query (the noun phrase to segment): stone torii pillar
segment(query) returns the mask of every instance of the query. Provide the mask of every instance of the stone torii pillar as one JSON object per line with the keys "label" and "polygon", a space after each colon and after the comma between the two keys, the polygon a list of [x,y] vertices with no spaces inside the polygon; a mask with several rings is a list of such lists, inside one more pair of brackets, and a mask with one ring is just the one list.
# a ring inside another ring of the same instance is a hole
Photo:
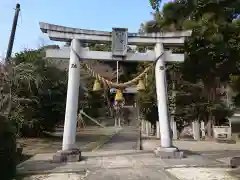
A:
{"label": "stone torii pillar", "polygon": [[[155,66],[156,80],[156,86],[159,122],[160,126],[161,144],[154,152],[162,158],[176,157],[183,156],[176,148],[172,146],[172,139],[171,130],[168,112],[166,75],[165,62],[184,62],[184,54],[174,54],[170,51],[164,51],[164,46],[170,46],[168,47],[183,45],[185,38],[191,35],[191,31],[144,34],[128,33],[126,28],[116,28],[111,32],[87,30],[75,28],[71,28],[44,23],[40,23],[40,27],[43,33],[47,33],[51,40],[68,42],[71,41],[71,45],[70,48],[58,49],[48,49],[46,52],[46,56],[51,59],[60,59],[69,61],[69,73],[67,98],[65,119],[63,140],[62,151],[60,151],[56,159],[61,160],[66,160],[66,158],[73,155],[77,155],[78,160],[80,152],[74,149],[76,130],[77,109],[78,105],[78,99],[80,76],[80,71],[79,60],[91,60],[114,61],[157,61]],[[88,49],[82,48],[81,43],[93,42],[108,43],[112,42],[112,52],[96,51],[89,51]],[[154,45],[155,47],[154,51],[149,51],[145,53],[134,52],[127,52],[127,45]]]}
{"label": "stone torii pillar", "polygon": [[161,148],[171,148],[172,146],[172,140],[170,130],[171,129],[170,124],[168,112],[168,102],[167,100],[168,96],[167,91],[166,72],[165,74],[166,68],[165,70],[164,51],[163,46],[161,43],[157,43],[155,47],[155,49],[156,57],[160,57],[159,58],[156,63],[155,68],[156,89],[157,96],[158,114],[160,127],[161,137]]}
{"label": "stone torii pillar", "polygon": [[80,77],[80,64],[79,59],[76,54],[80,54],[81,48],[81,44],[79,40],[75,39],[73,39],[71,43],[70,58],[68,76],[68,86],[67,90],[66,109],[65,113],[64,130],[62,147],[62,151],[69,150],[76,148],[75,145],[76,130],[77,122],[78,100],[79,95]]}

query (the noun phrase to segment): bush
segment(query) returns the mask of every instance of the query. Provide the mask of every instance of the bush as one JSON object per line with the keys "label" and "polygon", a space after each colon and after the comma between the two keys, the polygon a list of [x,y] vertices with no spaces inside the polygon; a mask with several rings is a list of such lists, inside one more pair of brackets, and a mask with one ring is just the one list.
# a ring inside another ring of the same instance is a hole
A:
{"label": "bush", "polygon": [[67,87],[67,72],[59,68],[61,64],[54,63],[50,63],[45,57],[43,48],[38,50],[26,50],[22,52],[17,53],[13,59],[11,63],[12,70],[10,78],[11,82],[11,90],[12,96],[11,101],[11,110],[9,116],[10,121],[14,123],[17,130],[17,135],[27,137],[38,137],[43,134],[44,131],[52,131],[55,129],[55,125],[59,123],[64,118],[66,97]]}
{"label": "bush", "polygon": [[0,150],[0,159],[1,175],[1,179],[6,180],[11,180],[15,177],[16,173],[16,158],[17,160],[16,153],[16,139],[14,126],[8,121],[2,117],[0,117],[0,145],[1,143]]}

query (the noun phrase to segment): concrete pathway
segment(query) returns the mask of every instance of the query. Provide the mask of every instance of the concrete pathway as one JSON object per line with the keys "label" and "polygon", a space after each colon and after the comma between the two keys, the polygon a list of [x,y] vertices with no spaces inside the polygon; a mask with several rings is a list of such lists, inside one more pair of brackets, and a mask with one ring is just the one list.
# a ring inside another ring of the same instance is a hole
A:
{"label": "concrete pathway", "polygon": [[[235,144],[218,143],[213,141],[189,141],[180,140],[176,141],[173,141],[173,145],[177,147],[181,150],[185,150],[193,152],[201,155],[205,157],[217,160],[221,159],[225,157],[229,157],[240,156],[240,144],[239,142]],[[160,142],[160,140],[148,139],[143,139],[142,142],[142,146],[144,150],[152,150],[159,146]]]}
{"label": "concrete pathway", "polygon": [[[213,141],[195,141],[179,140],[175,140],[174,142],[173,140],[173,145],[181,149],[187,150],[195,152],[202,151],[207,152],[223,150],[231,150],[240,151],[240,142],[238,142],[235,144],[217,143],[219,142]],[[143,147],[147,150],[151,150],[159,146],[160,144],[160,140],[158,139],[143,139],[142,142]]]}
{"label": "concrete pathway", "polygon": [[[178,141],[173,141],[174,146],[178,147],[181,150],[190,151],[193,153],[200,155],[205,158],[212,160],[217,161],[228,166],[230,165],[230,159],[233,157],[239,157],[240,155],[240,144],[238,141],[236,144],[232,144],[220,143],[213,141],[192,141],[176,140]],[[161,140],[157,139],[143,139],[142,142],[142,148],[145,150],[152,150],[159,146]],[[240,168],[236,169],[231,169],[228,174],[231,174],[240,179]],[[184,174],[184,172],[181,173]]]}
{"label": "concrete pathway", "polygon": [[[199,155],[191,155],[184,159],[166,159],[164,160],[154,156],[151,151],[122,150],[124,151],[117,151],[87,152],[83,153],[84,159],[82,162],[56,164],[51,162],[52,154],[38,154],[31,159],[23,163],[18,166],[18,174],[27,175],[29,176],[23,180],[30,180],[34,179],[43,180],[56,180],[54,179],[63,180],[69,179],[96,180],[125,180],[129,179],[136,180],[178,180],[185,180],[186,176],[190,180],[232,180],[236,180],[236,178],[232,177],[228,174],[229,169],[221,163],[210,159],[205,158]],[[191,171],[195,171],[196,173],[191,173]]]}
{"label": "concrete pathway", "polygon": [[138,147],[139,134],[140,136],[139,131],[136,127],[130,127],[126,126],[128,127],[122,127],[124,128],[115,135],[101,147],[98,151],[109,151],[126,150],[136,150]]}
{"label": "concrete pathway", "polygon": [[204,180],[235,180],[240,179],[238,175],[238,169],[232,170],[225,161],[221,161],[216,158],[211,158],[215,151],[219,153],[219,150],[233,150],[236,154],[240,148],[238,145],[225,145],[206,142],[180,141],[176,141],[173,143],[181,149],[187,150],[187,158],[181,159],[161,159],[155,156],[154,155],[152,150],[159,146],[160,142],[159,140],[144,140],[142,145],[146,150],[141,151],[136,149],[138,133],[136,128],[129,127],[122,130],[116,135],[114,136],[101,148],[94,152],[83,152],[83,159],[81,162],[61,163],[53,163],[51,161],[53,154],[39,154],[28,160],[18,166],[18,174],[24,175],[24,180],[31,180],[35,179],[40,180],[104,180],[125,180],[129,179],[134,180]]}

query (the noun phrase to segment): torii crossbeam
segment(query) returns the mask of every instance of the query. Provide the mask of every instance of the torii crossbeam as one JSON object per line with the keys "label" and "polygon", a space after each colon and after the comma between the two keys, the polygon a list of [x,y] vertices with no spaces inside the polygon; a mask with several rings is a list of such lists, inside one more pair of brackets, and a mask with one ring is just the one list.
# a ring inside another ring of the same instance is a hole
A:
{"label": "torii crossbeam", "polygon": [[[67,27],[44,23],[40,22],[40,27],[43,33],[47,33],[50,39],[56,41],[71,42],[71,46],[69,48],[59,49],[50,49],[46,51],[46,55],[48,58],[61,59],[70,59],[69,62],[68,89],[67,95],[65,119],[63,140],[62,151],[69,151],[74,148],[76,132],[76,124],[78,104],[78,99],[80,80],[80,67],[79,60],[92,60],[115,61],[157,61],[155,66],[156,86],[159,122],[160,126],[161,141],[161,145],[157,150],[157,152],[175,152],[172,154],[176,154],[177,149],[173,147],[168,114],[167,96],[165,68],[165,62],[184,62],[184,54],[174,54],[170,51],[164,51],[164,47],[172,47],[181,46],[184,44],[185,38],[191,35],[191,31],[155,33],[147,34],[128,33],[126,28],[114,28],[112,32],[89,30]],[[82,44],[87,42],[110,43],[112,42],[112,52],[92,51],[82,47]],[[127,45],[155,45],[154,51],[149,51],[145,53],[137,53],[127,52]]]}

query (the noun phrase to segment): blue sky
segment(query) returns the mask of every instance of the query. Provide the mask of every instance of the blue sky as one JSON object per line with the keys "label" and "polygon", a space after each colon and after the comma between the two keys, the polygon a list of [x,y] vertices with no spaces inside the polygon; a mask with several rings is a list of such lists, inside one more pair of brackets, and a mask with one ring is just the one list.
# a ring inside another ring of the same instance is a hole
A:
{"label": "blue sky", "polygon": [[73,27],[77,27],[85,29],[94,29],[111,31],[112,27],[124,27],[128,28],[130,32],[137,32],[141,23],[151,19],[152,18],[151,14],[152,10],[148,0],[1,0],[0,9],[0,57],[6,52],[14,13],[14,9],[17,3],[20,3],[21,7],[21,12],[19,18],[14,47],[14,52],[22,50],[25,48],[37,48],[44,44],[49,44],[51,43],[46,36],[42,34],[39,28],[39,21]]}

